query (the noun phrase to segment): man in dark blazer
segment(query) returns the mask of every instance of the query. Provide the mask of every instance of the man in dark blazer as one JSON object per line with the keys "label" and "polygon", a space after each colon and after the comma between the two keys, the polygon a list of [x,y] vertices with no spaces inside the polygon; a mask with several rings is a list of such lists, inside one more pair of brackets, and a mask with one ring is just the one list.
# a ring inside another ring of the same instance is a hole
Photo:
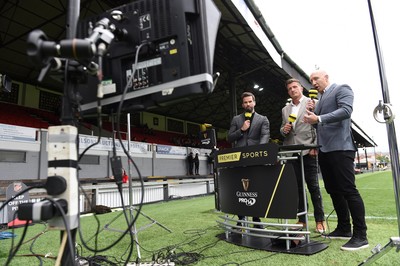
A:
{"label": "man in dark blazer", "polygon": [[[367,232],[367,228],[365,220],[365,209],[363,200],[356,187],[355,181],[354,164],[355,153],[356,149],[351,130],[351,114],[353,110],[353,105],[354,95],[352,89],[347,85],[330,84],[328,75],[325,71],[319,70],[311,73],[310,80],[312,85],[321,94],[319,102],[315,105],[310,100],[307,104],[307,113],[304,117],[304,122],[316,125],[318,144],[321,145],[318,156],[320,166],[326,190],[330,196],[338,218],[338,223],[336,229],[325,236],[332,238],[351,239],[340,248],[349,251],[357,250],[368,247]],[[353,222],[353,232],[351,231],[350,214]]]}
{"label": "man in dark blazer", "polygon": [[[283,145],[293,145],[297,144],[316,145],[317,141],[315,129],[312,125],[303,122],[307,102],[311,99],[303,95],[303,88],[299,80],[293,78],[286,80],[286,85],[287,91],[292,101],[282,108],[282,123],[280,128],[280,132],[284,137]],[[303,156],[304,176],[314,209],[314,217],[316,224],[316,232],[323,234],[326,228],[322,199],[318,179],[317,149],[303,150]],[[297,180],[299,197],[298,212],[300,213],[305,211],[304,192],[300,158],[288,161],[293,165]],[[299,223],[303,224],[304,227],[306,223],[306,215],[299,215]],[[289,118],[291,115],[296,119],[294,120]]]}
{"label": "man in dark blazer", "polygon": [[[255,106],[256,104],[255,97],[252,93],[248,92],[244,92],[241,97],[242,99],[242,107],[244,110],[244,112],[240,114],[233,117],[228,134],[228,141],[234,144],[235,147],[241,147],[262,144],[268,143],[270,136],[269,125],[269,121],[266,116],[263,116],[255,112]],[[261,222],[260,217],[253,217],[253,222]],[[238,215],[239,220],[243,220],[244,216]],[[260,225],[254,225],[255,228],[264,228]]]}
{"label": "man in dark blazer", "polygon": [[[268,143],[270,135],[269,126],[269,121],[266,116],[263,116],[255,112],[255,106],[256,104],[255,97],[252,93],[248,92],[244,92],[241,97],[242,99],[242,106],[245,111],[241,114],[237,115],[232,119],[228,136],[228,141],[234,144],[235,147],[239,147],[255,145]],[[246,113],[251,115],[249,117],[245,117]]]}

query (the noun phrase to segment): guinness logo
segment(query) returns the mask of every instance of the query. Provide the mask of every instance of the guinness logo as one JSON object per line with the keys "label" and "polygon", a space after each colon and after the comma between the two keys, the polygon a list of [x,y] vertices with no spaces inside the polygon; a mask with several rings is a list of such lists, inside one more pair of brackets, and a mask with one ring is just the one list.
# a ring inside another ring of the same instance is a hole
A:
{"label": "guinness logo", "polygon": [[247,191],[249,187],[250,181],[249,179],[245,178],[241,179],[241,180],[244,191]]}

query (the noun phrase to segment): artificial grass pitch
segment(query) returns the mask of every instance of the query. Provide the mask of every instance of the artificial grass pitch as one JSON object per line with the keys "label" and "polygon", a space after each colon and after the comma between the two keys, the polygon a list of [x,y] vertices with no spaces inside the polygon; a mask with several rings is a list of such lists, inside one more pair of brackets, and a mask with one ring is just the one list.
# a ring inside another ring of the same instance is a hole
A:
{"label": "artificial grass pitch", "polygon": [[[328,248],[316,254],[308,256],[300,255],[277,253],[242,247],[218,239],[217,235],[225,232],[215,223],[219,216],[223,214],[214,209],[214,195],[182,199],[153,204],[144,205],[136,223],[136,233],[133,238],[137,237],[138,245],[133,246],[130,262],[164,262],[169,259],[176,265],[307,265],[358,265],[371,256],[371,250],[378,244],[384,245],[389,242],[390,237],[399,236],[391,171],[386,171],[357,175],[357,186],[365,201],[368,232],[369,248],[354,252],[341,251],[340,246],[344,244],[347,240],[331,240],[322,238],[316,233],[311,234],[311,239],[328,244]],[[83,258],[90,259],[102,259],[97,265],[122,265],[128,256],[131,243],[131,239],[128,235],[108,250],[96,253],[88,251],[81,242],[83,241],[91,248],[103,249],[116,241],[122,234],[116,230],[125,230],[127,226],[124,216],[120,211],[97,215],[98,223],[94,216],[85,216],[81,218],[80,229],[82,233],[82,239],[77,234],[77,254]],[[36,224],[29,227],[23,244],[15,257],[11,261],[10,265],[40,265],[40,260],[31,254],[36,254],[42,261],[43,265],[54,265],[56,257],[59,251],[60,232],[48,230],[46,224]],[[6,239],[0,240],[0,264],[5,265],[13,241],[16,246],[22,234],[24,228],[16,228],[13,233],[10,228],[8,231],[16,235],[13,239]],[[327,218],[328,228],[332,231],[336,225],[336,217],[332,209],[332,204],[321,183],[325,212]],[[400,254],[393,249],[376,261],[375,265],[396,265],[400,260]],[[314,229],[312,204],[310,204],[310,232]],[[267,222],[275,222],[274,219],[261,219]],[[100,232],[95,238],[98,227]],[[138,261],[138,251],[141,257]],[[164,226],[172,231],[167,231]]]}

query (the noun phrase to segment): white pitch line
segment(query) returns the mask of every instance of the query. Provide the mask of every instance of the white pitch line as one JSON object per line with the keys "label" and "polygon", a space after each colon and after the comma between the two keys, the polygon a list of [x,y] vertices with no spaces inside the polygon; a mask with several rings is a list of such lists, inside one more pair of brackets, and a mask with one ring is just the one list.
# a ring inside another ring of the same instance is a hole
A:
{"label": "white pitch line", "polygon": [[[372,216],[365,216],[366,219],[371,220],[375,220],[373,219],[379,220],[377,219],[386,220],[397,220],[397,217],[388,217]],[[329,218],[337,218],[337,216],[335,215],[329,215]],[[315,216],[312,214],[307,215],[310,217],[311,217]],[[327,218],[326,216],[325,218]]]}

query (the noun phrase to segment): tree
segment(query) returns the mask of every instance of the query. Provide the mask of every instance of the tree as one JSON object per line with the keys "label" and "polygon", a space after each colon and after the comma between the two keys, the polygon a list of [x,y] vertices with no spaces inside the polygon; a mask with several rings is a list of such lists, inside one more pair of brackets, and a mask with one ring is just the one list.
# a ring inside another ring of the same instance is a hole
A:
{"label": "tree", "polygon": [[390,162],[390,159],[388,155],[384,155],[380,154],[382,155],[378,155],[377,154],[376,159],[378,162],[378,164],[381,164],[385,166]]}

